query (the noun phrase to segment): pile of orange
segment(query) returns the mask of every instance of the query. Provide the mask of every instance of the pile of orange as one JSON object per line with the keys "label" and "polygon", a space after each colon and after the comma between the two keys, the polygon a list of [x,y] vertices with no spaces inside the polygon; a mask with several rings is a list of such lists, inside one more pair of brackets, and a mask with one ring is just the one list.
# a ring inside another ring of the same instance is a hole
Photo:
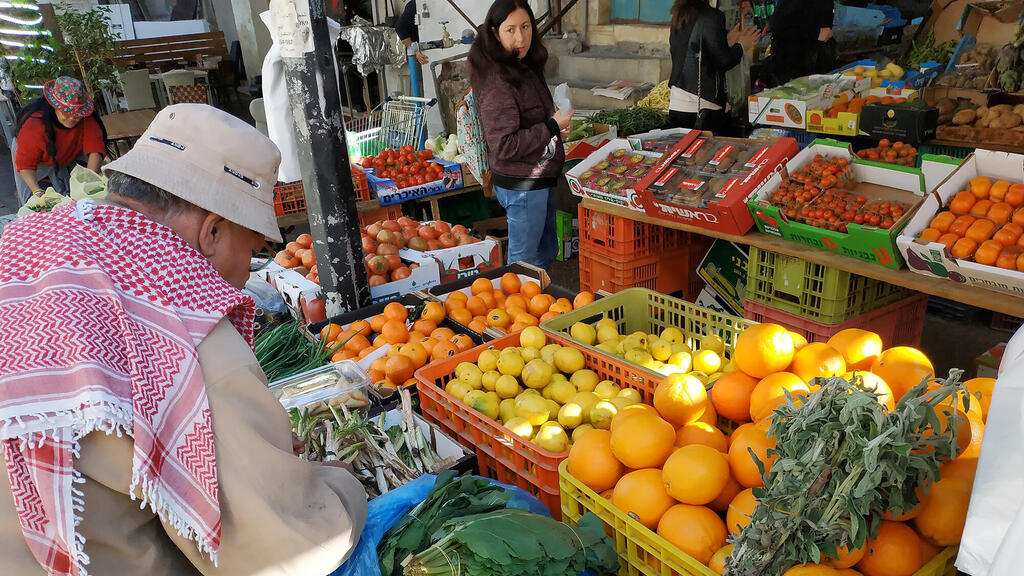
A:
{"label": "pile of orange", "polygon": [[[878,394],[878,401],[889,410],[912,387],[933,374],[933,368],[926,355],[911,347],[884,348],[879,335],[860,329],[842,330],[824,343],[813,343],[777,324],[759,324],[746,329],[737,339],[732,356],[732,369],[715,381],[709,393],[693,375],[674,374],[664,379],[655,391],[653,406],[629,406],[614,417],[609,430],[586,431],[573,445],[567,462],[568,472],[629,515],[717,573],[722,574],[728,534],[738,534],[747,524],[758,501],[751,490],[764,484],[751,451],[769,472],[775,458],[767,455],[776,443],[768,434],[771,411],[786,400],[786,391],[798,398],[815,390],[814,378],[834,375],[852,378],[855,373]],[[788,576],[817,575],[910,576],[945,547],[960,542],[994,380],[976,378],[965,383],[972,396],[970,410],[957,410],[961,445],[960,456],[942,467],[942,480],[923,492],[921,506],[899,519],[887,518],[877,536],[861,550],[841,550],[838,558],[823,558],[821,564],[793,567]],[[717,426],[720,416],[730,421],[731,434]],[[954,417],[949,407],[939,406],[940,419]]]}
{"label": "pile of orange", "polygon": [[943,244],[954,258],[974,261],[980,264],[999,267],[1010,270],[1024,271],[1024,192],[1024,184],[1000,180],[993,182],[989,178],[981,176],[971,179],[968,190],[962,190],[951,198],[945,210],[939,212],[918,236],[924,240]]}
{"label": "pile of orange", "polygon": [[501,276],[497,289],[488,278],[478,278],[470,285],[470,295],[460,291],[449,293],[445,300],[444,307],[451,319],[478,333],[482,333],[489,328],[494,328],[502,333],[513,333],[530,326],[536,326],[541,322],[553,317],[573,310],[594,301],[594,295],[590,292],[581,292],[571,301],[566,298],[557,298],[543,292],[541,286],[535,281],[523,282],[517,274],[510,272]]}
{"label": "pile of orange", "polygon": [[414,385],[413,372],[429,362],[446,358],[474,347],[472,339],[467,334],[457,334],[451,329],[440,325],[446,316],[444,308],[439,302],[427,302],[417,319],[411,322],[406,307],[397,301],[385,305],[382,313],[369,319],[355,321],[346,329],[336,324],[329,324],[323,328],[320,334],[321,341],[326,348],[331,349],[341,346],[331,357],[332,362],[350,359],[362,359],[384,346],[390,346],[385,356],[375,359],[367,372],[373,382],[379,386],[391,388]]}
{"label": "pile of orange", "polygon": [[294,269],[306,278],[319,284],[319,276],[312,244],[312,238],[310,234],[300,234],[295,241],[287,243],[285,249],[278,252],[275,256],[274,262],[287,269]]}

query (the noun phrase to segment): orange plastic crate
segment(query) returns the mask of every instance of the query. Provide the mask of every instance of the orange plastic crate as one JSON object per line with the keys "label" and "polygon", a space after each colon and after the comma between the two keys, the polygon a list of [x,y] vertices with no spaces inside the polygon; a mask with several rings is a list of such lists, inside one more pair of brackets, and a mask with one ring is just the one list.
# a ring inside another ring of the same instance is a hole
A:
{"label": "orange plastic crate", "polygon": [[[476,362],[481,352],[489,348],[502,349],[519,345],[519,332],[499,338],[442,361],[436,361],[416,371],[417,387],[422,415],[468,448],[476,450],[481,474],[518,486],[536,496],[548,506],[555,518],[560,518],[558,464],[568,456],[568,452],[552,453],[514,434],[498,422],[485,416],[444,391],[445,384],[456,378],[454,369],[462,362]],[[647,403],[652,401],[654,390],[659,382],[624,362],[589,351],[558,335],[547,333],[548,341],[579,349],[584,355],[586,368],[593,370],[603,380],[611,380],[621,387],[636,388]]]}
{"label": "orange plastic crate", "polygon": [[378,221],[387,220],[396,220],[403,216],[401,204],[385,206],[370,211],[359,213],[360,226],[367,226]]}
{"label": "orange plastic crate", "polygon": [[688,243],[690,234],[680,231],[586,208],[582,204],[578,207],[580,244],[590,247],[594,253],[611,256],[620,261],[641,257],[651,256],[663,251],[678,248]]}
{"label": "orange plastic crate", "polygon": [[285,184],[281,183],[277,184],[274,189],[274,209],[277,216],[296,213],[305,212],[306,206],[303,185],[301,181]]}
{"label": "orange plastic crate", "polygon": [[580,289],[594,292],[601,290],[616,293],[627,288],[640,287],[667,294],[681,293],[682,299],[692,301],[698,297],[704,282],[697,272],[698,265],[710,247],[712,238],[696,237],[685,245],[653,255],[644,257],[620,259],[595,252],[587,245],[581,242],[579,256]]}
{"label": "orange plastic crate", "polygon": [[744,318],[760,323],[770,322],[781,325],[792,331],[802,334],[809,342],[824,342],[839,331],[850,328],[859,328],[879,334],[885,347],[904,346],[919,347],[923,330],[928,300],[928,295],[920,293],[856,317],[839,324],[823,324],[749,299],[745,300]]}
{"label": "orange plastic crate", "polygon": [[371,194],[365,170],[363,170],[358,164],[350,164],[354,191],[354,194],[357,201],[365,201],[371,199]]}

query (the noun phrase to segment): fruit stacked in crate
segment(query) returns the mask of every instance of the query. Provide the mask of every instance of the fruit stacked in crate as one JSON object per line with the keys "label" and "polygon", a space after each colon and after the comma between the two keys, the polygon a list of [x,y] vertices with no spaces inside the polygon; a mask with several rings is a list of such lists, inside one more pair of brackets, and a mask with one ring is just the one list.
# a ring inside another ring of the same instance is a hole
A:
{"label": "fruit stacked in crate", "polygon": [[620,149],[610,153],[608,157],[580,175],[579,180],[583,186],[599,192],[622,196],[625,195],[625,190],[632,187],[649,172],[652,166],[657,163],[658,158],[637,153],[631,154],[628,150]]}
{"label": "fruit stacked in crate", "polygon": [[655,198],[681,205],[707,208],[709,204],[724,196],[729,186],[734,185],[756,167],[752,162],[757,154],[765,149],[764,143],[755,141],[721,140],[713,138],[699,138],[673,162],[673,166],[649,187]]}
{"label": "fruit stacked in crate", "polygon": [[702,285],[696,268],[713,241],[708,238],[591,209],[579,205],[580,236],[579,251],[580,284],[582,289],[596,292],[602,290],[614,293],[627,288],[642,287],[668,294],[681,293],[684,299],[692,301],[700,292]]}

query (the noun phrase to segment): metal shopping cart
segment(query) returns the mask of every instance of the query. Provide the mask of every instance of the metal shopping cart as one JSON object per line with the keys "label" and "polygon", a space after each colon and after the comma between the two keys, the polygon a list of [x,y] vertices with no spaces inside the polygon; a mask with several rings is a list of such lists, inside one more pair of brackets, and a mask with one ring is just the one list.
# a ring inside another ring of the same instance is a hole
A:
{"label": "metal shopping cart", "polygon": [[345,124],[346,138],[350,158],[375,155],[387,148],[397,149],[406,145],[419,149],[425,139],[425,119],[426,111],[437,103],[436,99],[401,96],[389,97],[364,116],[351,119],[346,118]]}

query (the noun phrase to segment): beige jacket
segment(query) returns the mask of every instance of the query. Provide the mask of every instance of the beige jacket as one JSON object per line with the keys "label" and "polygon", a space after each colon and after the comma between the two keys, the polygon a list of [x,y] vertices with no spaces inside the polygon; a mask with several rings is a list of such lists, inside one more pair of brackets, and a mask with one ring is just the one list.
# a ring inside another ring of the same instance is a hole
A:
{"label": "beige jacket", "polygon": [[[91,560],[87,568],[92,576],[142,575],[151,576],[221,575],[226,576],[327,576],[350,555],[365,524],[367,511],[366,495],[360,483],[344,469],[309,464],[293,456],[288,415],[267,389],[265,377],[250,349],[229,321],[223,320],[197,348],[208,392],[216,449],[222,528],[218,568],[200,555],[194,543],[184,539],[170,526],[129,497],[133,440],[96,432],[83,439],[76,467],[84,476],[85,511],[79,530],[86,540],[85,551]],[[44,576],[44,572],[26,546],[15,510],[6,468],[0,458],[0,572],[6,576]]]}

